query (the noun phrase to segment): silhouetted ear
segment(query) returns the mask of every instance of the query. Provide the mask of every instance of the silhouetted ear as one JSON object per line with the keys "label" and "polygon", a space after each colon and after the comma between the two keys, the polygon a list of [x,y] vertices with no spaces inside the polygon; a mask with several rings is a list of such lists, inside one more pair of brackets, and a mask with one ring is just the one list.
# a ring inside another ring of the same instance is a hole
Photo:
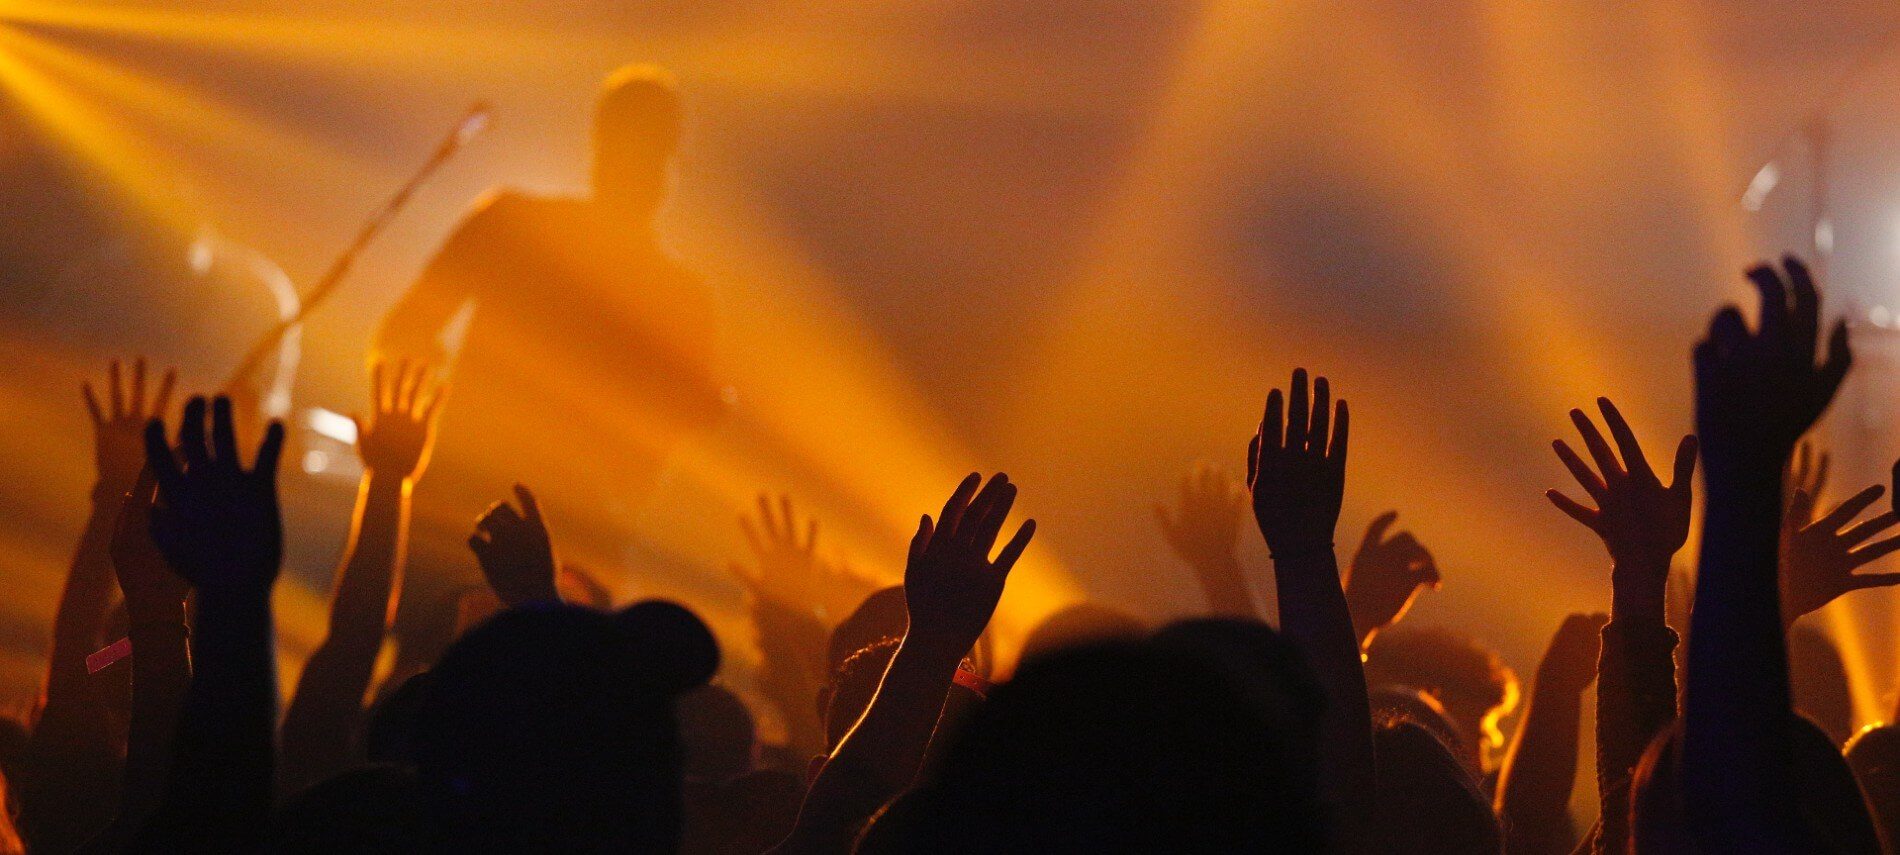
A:
{"label": "silhouetted ear", "polygon": [[677,693],[706,684],[717,671],[720,655],[716,639],[700,618],[685,607],[669,601],[648,600],[627,607],[614,615],[614,621],[630,642],[639,676],[643,683],[667,693]]}

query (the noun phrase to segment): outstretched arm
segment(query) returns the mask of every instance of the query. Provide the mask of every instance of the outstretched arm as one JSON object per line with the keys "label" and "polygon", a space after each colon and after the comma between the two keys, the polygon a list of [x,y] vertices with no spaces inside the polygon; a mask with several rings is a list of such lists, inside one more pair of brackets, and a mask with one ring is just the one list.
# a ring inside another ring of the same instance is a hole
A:
{"label": "outstretched arm", "polygon": [[1214,614],[1252,618],[1261,617],[1236,552],[1237,535],[1247,502],[1246,493],[1220,468],[1204,463],[1182,478],[1177,507],[1172,510],[1159,502],[1154,508],[1159,526],[1170,548],[1193,570]]}
{"label": "outstretched arm", "polygon": [[1824,363],[1815,365],[1819,296],[1805,266],[1789,257],[1784,272],[1763,265],[1748,272],[1762,296],[1759,328],[1753,331],[1733,306],[1720,311],[1694,352],[1697,426],[1703,449],[1708,496],[1689,648],[1681,764],[1690,830],[1709,851],[1809,847],[1813,837],[1795,808],[1790,692],[1778,586],[1777,547],[1782,510],[1782,469],[1800,436],[1814,424],[1833,397],[1851,362],[1845,324],[1835,326]]}
{"label": "outstretched arm", "polygon": [[1602,830],[1596,837],[1597,852],[1624,852],[1629,839],[1630,785],[1635,767],[1652,739],[1675,719],[1677,695],[1673,657],[1676,635],[1665,625],[1666,587],[1672,557],[1686,542],[1691,515],[1693,475],[1698,445],[1695,436],[1685,436],[1677,446],[1671,484],[1662,485],[1624,418],[1606,397],[1597,401],[1622,460],[1582,409],[1570,413],[1596,469],[1562,440],[1553,441],[1556,454],[1597,507],[1593,508],[1552,489],[1545,495],[1560,510],[1595,533],[1611,555],[1612,607],[1609,623],[1603,627],[1598,658],[1597,771]]}
{"label": "outstretched arm", "polygon": [[276,469],[284,435],[281,423],[271,423],[249,472],[241,467],[229,401],[222,396],[213,401],[210,437],[206,438],[206,401],[197,397],[188,402],[178,436],[182,465],[167,445],[161,420],[153,420],[146,429],[147,461],[158,481],[158,498],[152,513],[152,537],[169,566],[195,590],[194,670],[180,715],[170,779],[163,802],[141,836],[140,844],[155,851],[242,851],[257,846],[271,805],[276,684],[270,594],[281,565],[282,534],[276,489]]}
{"label": "outstretched arm", "polygon": [[1577,768],[1582,693],[1595,678],[1601,631],[1610,618],[1601,614],[1570,614],[1560,626],[1541,660],[1527,710],[1501,768],[1495,804],[1506,833],[1506,852],[1515,855],[1570,852],[1574,841],[1569,838],[1568,810]]}
{"label": "outstretched arm", "polygon": [[[814,702],[829,678],[826,645],[828,629],[820,617],[833,613],[828,604],[837,592],[825,590],[848,579],[847,574],[830,567],[818,556],[819,522],[814,516],[800,526],[791,497],[760,495],[756,518],[743,514],[738,521],[753,558],[753,564],[733,563],[729,569],[745,590],[746,600],[766,668],[760,676],[760,689],[773,701],[785,721],[789,746],[807,755],[824,752],[829,746]],[[845,595],[854,604],[869,592]]]}
{"label": "outstretched arm", "polygon": [[[1282,631],[1306,656],[1328,694],[1320,749],[1326,795],[1339,812],[1342,831],[1350,837],[1366,827],[1372,816],[1376,774],[1369,706],[1358,641],[1340,578],[1333,540],[1343,498],[1350,415],[1344,399],[1333,405],[1328,382],[1323,376],[1313,382],[1310,404],[1306,370],[1296,369],[1288,395],[1275,388],[1269,395],[1262,423],[1249,448],[1248,470],[1254,515],[1274,560]],[[1354,839],[1347,839],[1345,850],[1357,850]]]}
{"label": "outstretched arm", "polygon": [[41,712],[25,754],[18,795],[22,802],[23,823],[35,845],[55,849],[78,843],[97,831],[102,817],[79,806],[100,801],[96,771],[104,771],[101,761],[117,754],[116,741],[105,708],[89,686],[86,656],[102,645],[101,627],[110,603],[114,581],[109,549],[116,519],[127,492],[132,490],[143,465],[141,431],[148,415],[164,412],[176,375],[168,370],[148,406],[146,362],[141,358],[134,361],[129,381],[123,377],[119,360],[110,362],[107,400],[102,402],[90,382],[81,387],[93,429],[96,474],[89,515],[75,551],[54,617],[54,628]]}
{"label": "outstretched arm", "polygon": [[112,539],[111,554],[119,585],[124,593],[131,647],[132,695],[120,811],[109,832],[88,847],[89,851],[120,851],[131,833],[142,827],[159,806],[169,776],[179,713],[191,679],[191,664],[187,646],[186,583],[171,570],[152,538],[151,516],[157,485],[148,468],[125,498]]}
{"label": "outstretched arm", "polygon": [[306,662],[282,726],[283,759],[279,778],[283,792],[294,792],[346,768],[376,659],[395,613],[404,566],[411,491],[427,465],[441,391],[429,389],[429,371],[403,363],[391,378],[380,363],[372,371],[373,420],[358,422],[358,451],[364,466],[349,539],[336,578],[328,635]]}
{"label": "outstretched arm", "polygon": [[116,518],[127,493],[133,488],[144,464],[141,433],[147,417],[161,415],[167,406],[176,375],[168,369],[148,409],[146,395],[146,363],[143,357],[134,361],[130,383],[122,382],[120,361],[112,360],[109,369],[109,408],[102,405],[89,382],[82,387],[94,430],[96,474],[91,511],[71,564],[55,617],[51,660],[46,687],[46,707],[39,723],[39,731],[60,735],[94,728],[69,721],[68,716],[95,716],[101,712],[85,691],[86,658],[100,643],[100,627],[109,604],[114,579],[109,548]]}
{"label": "outstretched arm", "polygon": [[835,748],[810,788],[793,833],[779,849],[788,852],[825,852],[846,849],[854,832],[881,804],[911,785],[928,749],[959,663],[986,627],[1000,599],[1007,576],[1035,532],[1034,520],[1025,523],[992,561],[990,557],[1018,490],[999,472],[978,492],[979,476],[973,473],[962,482],[935,521],[924,515],[912,541],[904,581],[910,625],[868,709]]}

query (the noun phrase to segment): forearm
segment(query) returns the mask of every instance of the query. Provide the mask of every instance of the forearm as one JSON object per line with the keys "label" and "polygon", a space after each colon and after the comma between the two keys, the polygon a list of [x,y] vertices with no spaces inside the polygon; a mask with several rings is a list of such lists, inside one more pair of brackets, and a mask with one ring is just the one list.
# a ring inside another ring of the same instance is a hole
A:
{"label": "forearm", "polygon": [[179,715],[191,678],[185,610],[181,603],[131,608],[129,633],[134,653],[130,660],[133,678],[131,715],[129,721],[123,796],[118,826],[135,828],[159,806],[169,774]]}
{"label": "forearm", "polygon": [[193,647],[195,669],[180,716],[171,776],[163,804],[151,827],[158,845],[236,849],[252,845],[262,829],[270,808],[274,747],[275,675],[272,648],[272,626],[267,593],[210,595],[200,591]]}
{"label": "forearm", "polygon": [[1581,722],[1581,696],[1567,687],[1554,687],[1540,674],[1521,725],[1502,766],[1495,803],[1506,831],[1507,853],[1568,852],[1572,841],[1566,838],[1568,812],[1578,760],[1578,733]]}
{"label": "forearm", "polygon": [[46,701],[49,714],[62,715],[58,708],[70,702],[90,703],[84,696],[85,658],[96,648],[102,623],[116,585],[110,555],[112,531],[123,499],[123,491],[102,483],[93,490],[90,513],[72,559],[55,615],[53,637],[46,688]]}
{"label": "forearm", "polygon": [[330,638],[347,642],[353,650],[367,644],[378,648],[394,613],[406,556],[410,501],[410,483],[401,477],[380,474],[366,471],[359,488],[351,533],[336,577],[329,632]]}
{"label": "forearm", "polygon": [[832,753],[809,790],[794,831],[786,846],[794,850],[822,850],[835,843],[848,842],[850,834],[883,803],[912,784],[928,749],[961,656],[942,645],[925,644],[907,636],[892,660],[869,708]]}
{"label": "forearm", "polygon": [[1235,556],[1229,555],[1209,561],[1196,562],[1193,566],[1197,580],[1214,614],[1224,616],[1259,618],[1251,592],[1246,583],[1244,571]]}
{"label": "forearm", "polygon": [[1712,846],[1741,835],[1778,841],[1800,827],[1791,807],[1795,804],[1789,726],[1791,707],[1778,597],[1777,535],[1781,510],[1778,473],[1764,471],[1744,477],[1711,477],[1690,643],[1684,715],[1683,774],[1686,791],[1705,794],[1689,806],[1692,822]]}
{"label": "forearm", "polygon": [[1602,632],[1603,645],[1599,665],[1597,724],[1597,775],[1602,832],[1597,836],[1598,853],[1622,853],[1627,851],[1633,771],[1655,736],[1668,728],[1675,718],[1677,691],[1673,653],[1678,642],[1675,632],[1663,624],[1660,605],[1652,618],[1645,612],[1619,609]]}
{"label": "forearm", "polygon": [[364,477],[359,493],[352,531],[337,578],[328,636],[306,662],[282,726],[283,752],[282,784],[290,791],[318,780],[346,766],[351,741],[373,673],[375,662],[393,616],[403,570],[409,500],[407,482],[370,473]]}
{"label": "forearm", "polygon": [[1280,630],[1305,654],[1327,693],[1327,705],[1322,727],[1321,754],[1325,788],[1330,801],[1340,809],[1342,829],[1363,828],[1372,815],[1371,800],[1376,779],[1369,705],[1357,639],[1339,580],[1336,559],[1329,549],[1309,554],[1276,558],[1276,579],[1280,608]]}

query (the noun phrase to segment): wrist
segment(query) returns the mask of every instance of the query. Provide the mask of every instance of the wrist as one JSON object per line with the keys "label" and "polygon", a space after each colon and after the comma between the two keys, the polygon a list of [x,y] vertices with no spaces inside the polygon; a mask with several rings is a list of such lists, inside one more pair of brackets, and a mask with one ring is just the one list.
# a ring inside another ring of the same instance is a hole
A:
{"label": "wrist", "polygon": [[1270,558],[1276,562],[1293,561],[1305,561],[1321,558],[1332,559],[1335,555],[1335,544],[1329,540],[1308,542],[1304,541],[1284,542],[1274,545],[1270,544]]}
{"label": "wrist", "polygon": [[946,635],[937,635],[912,629],[906,633],[893,657],[894,662],[900,660],[916,665],[954,671],[975,642],[960,638],[951,638]]}
{"label": "wrist", "polygon": [[368,497],[386,498],[399,497],[406,493],[410,483],[407,477],[366,465],[359,487],[361,493]]}
{"label": "wrist", "polygon": [[1667,559],[1652,560],[1618,561],[1612,569],[1612,615],[1614,619],[1626,621],[1652,621],[1660,623],[1664,620],[1667,600],[1666,592],[1669,567]]}

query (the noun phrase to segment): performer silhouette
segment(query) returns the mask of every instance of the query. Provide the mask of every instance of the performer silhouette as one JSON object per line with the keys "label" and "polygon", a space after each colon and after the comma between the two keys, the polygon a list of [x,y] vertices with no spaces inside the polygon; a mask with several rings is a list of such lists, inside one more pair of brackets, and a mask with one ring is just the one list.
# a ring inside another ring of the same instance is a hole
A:
{"label": "performer silhouette", "polygon": [[[423,359],[450,370],[451,385],[431,472],[417,500],[415,547],[427,554],[439,527],[457,566],[470,564],[462,543],[476,515],[518,480],[536,488],[557,521],[564,554],[609,565],[623,558],[626,517],[682,437],[715,421],[723,406],[710,366],[715,317],[711,291],[658,246],[652,222],[664,198],[682,124],[682,103],[669,73],[652,66],[628,66],[603,83],[593,130],[594,159],[591,198],[537,198],[502,189],[487,193],[384,321],[376,347],[386,359]],[[459,348],[451,347],[451,330],[466,323]]]}

